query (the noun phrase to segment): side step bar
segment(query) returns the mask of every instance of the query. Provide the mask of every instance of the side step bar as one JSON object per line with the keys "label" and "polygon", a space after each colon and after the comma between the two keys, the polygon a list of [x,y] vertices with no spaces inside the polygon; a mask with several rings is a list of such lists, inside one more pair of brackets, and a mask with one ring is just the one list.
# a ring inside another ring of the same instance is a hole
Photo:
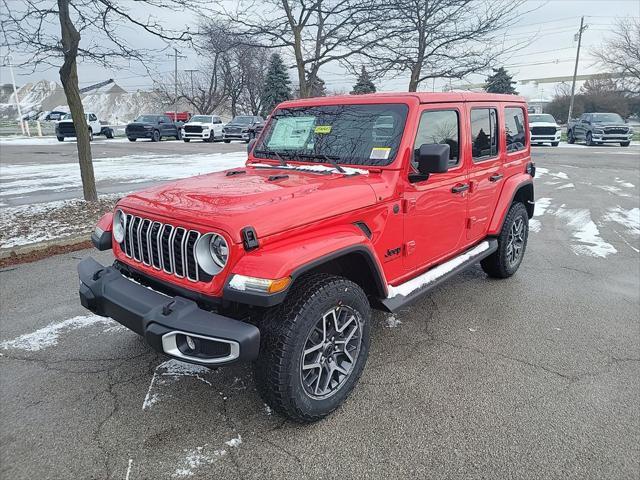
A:
{"label": "side step bar", "polygon": [[437,286],[495,252],[498,247],[498,243],[496,239],[488,239],[463,253],[444,263],[432,268],[424,273],[404,283],[397,286],[388,285],[388,294],[386,299],[380,301],[389,312],[395,312],[401,308],[407,306],[417,300],[423,295],[427,293]]}

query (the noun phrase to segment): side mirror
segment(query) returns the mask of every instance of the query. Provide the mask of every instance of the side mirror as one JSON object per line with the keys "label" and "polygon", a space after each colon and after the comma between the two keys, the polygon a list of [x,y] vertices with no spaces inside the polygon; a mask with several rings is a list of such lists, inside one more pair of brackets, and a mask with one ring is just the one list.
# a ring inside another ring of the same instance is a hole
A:
{"label": "side mirror", "polygon": [[443,173],[448,171],[448,165],[450,153],[450,145],[446,144],[423,144],[415,151],[415,159],[418,165],[418,170],[421,175],[427,175],[434,173]]}
{"label": "side mirror", "polygon": [[256,141],[256,138],[252,138],[247,145],[247,153],[249,154],[251,151]]}

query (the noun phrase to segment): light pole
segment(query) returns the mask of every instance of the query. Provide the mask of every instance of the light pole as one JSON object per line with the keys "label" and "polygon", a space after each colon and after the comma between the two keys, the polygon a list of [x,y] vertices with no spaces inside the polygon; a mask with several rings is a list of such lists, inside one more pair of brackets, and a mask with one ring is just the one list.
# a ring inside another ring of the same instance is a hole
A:
{"label": "light pole", "polygon": [[21,129],[23,136],[25,133],[25,129],[23,121],[19,99],[16,86],[14,73],[11,61],[11,56],[7,55],[5,58],[6,64],[9,68],[12,81],[14,95],[17,107],[19,119],[20,127],[21,125]]}

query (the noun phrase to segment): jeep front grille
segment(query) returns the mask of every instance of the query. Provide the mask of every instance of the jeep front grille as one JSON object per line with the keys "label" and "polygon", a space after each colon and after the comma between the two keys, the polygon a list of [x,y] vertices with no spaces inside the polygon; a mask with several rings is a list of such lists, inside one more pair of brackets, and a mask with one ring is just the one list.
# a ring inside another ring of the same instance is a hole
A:
{"label": "jeep front grille", "polygon": [[173,275],[179,278],[186,278],[194,282],[211,280],[212,276],[204,272],[198,265],[195,255],[195,246],[201,235],[199,232],[128,214],[126,214],[125,238],[120,246],[127,257],[135,261]]}

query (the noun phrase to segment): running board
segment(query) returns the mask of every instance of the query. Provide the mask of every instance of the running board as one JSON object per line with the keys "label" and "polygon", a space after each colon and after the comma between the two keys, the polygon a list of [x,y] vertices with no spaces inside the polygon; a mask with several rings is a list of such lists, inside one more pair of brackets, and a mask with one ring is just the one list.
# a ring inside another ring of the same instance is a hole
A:
{"label": "running board", "polygon": [[401,308],[407,306],[417,300],[423,295],[427,293],[437,286],[495,252],[498,247],[498,243],[496,239],[488,239],[448,261],[435,267],[416,277],[404,283],[397,286],[388,285],[388,294],[386,299],[380,301],[389,312],[395,312]]}

